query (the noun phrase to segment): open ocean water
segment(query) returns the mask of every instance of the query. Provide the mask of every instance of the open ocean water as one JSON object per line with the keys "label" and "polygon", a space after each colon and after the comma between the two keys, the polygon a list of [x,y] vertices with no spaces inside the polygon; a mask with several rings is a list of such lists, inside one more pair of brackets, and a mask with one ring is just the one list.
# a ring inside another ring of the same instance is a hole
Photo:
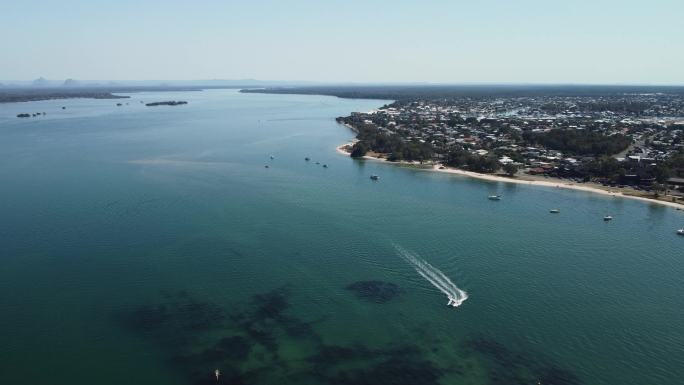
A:
{"label": "open ocean water", "polygon": [[[354,135],[333,118],[378,107],[387,101],[342,99],[319,96],[243,94],[231,89],[198,92],[137,93],[120,100],[79,99],[0,104],[0,384],[412,384],[622,384],[684,384],[684,238],[674,233],[684,225],[684,212],[636,201],[565,190],[488,182],[366,161],[355,161],[334,151]],[[405,255],[430,264],[470,296],[459,308],[447,307],[448,297],[418,272]],[[189,105],[146,107],[139,101],[187,100]],[[46,112],[46,116],[18,120],[17,113]],[[501,202],[487,200],[489,194],[502,194]],[[601,220],[606,213],[616,217],[611,223]],[[560,208],[561,214],[549,214],[549,208]]]}

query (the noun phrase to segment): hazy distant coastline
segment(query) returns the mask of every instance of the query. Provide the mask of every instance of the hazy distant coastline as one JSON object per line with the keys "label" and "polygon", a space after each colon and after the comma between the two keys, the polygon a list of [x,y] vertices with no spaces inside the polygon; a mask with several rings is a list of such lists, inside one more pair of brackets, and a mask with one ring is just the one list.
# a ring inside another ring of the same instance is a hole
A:
{"label": "hazy distant coastline", "polygon": [[10,81],[0,80],[0,103],[24,102],[55,99],[87,98],[96,99],[111,99],[126,98],[119,93],[152,92],[179,91],[199,91],[207,89],[241,89],[262,87],[262,88],[311,85],[310,82],[265,81],[252,79],[234,80],[159,80],[137,81],[95,81],[68,79],[63,81],[46,79],[41,77],[32,81]]}
{"label": "hazy distant coastline", "polygon": [[[49,88],[8,88],[0,89],[0,103],[8,103],[25,102],[58,99],[86,98],[93,99],[115,99],[128,98],[128,96],[116,94],[125,93],[148,92],[181,91],[200,91],[211,87],[124,87],[102,88],[83,87],[62,89],[53,87]],[[212,87],[215,88],[232,88],[230,87]]]}
{"label": "hazy distant coastline", "polygon": [[92,84],[75,81],[66,81],[61,85],[56,85],[42,81],[34,81],[32,85],[18,85],[5,83],[0,88],[0,103],[8,103],[58,99],[84,98],[101,99],[117,99],[127,97],[115,94],[122,93],[178,91],[200,91],[206,89],[237,89],[245,93],[323,95],[354,99],[404,100],[409,99],[433,99],[458,97],[543,96],[590,96],[635,93],[672,93],[684,95],[684,86],[634,85],[523,85],[479,84],[475,85],[401,84],[375,85],[371,84],[327,85],[314,85],[298,82],[296,84],[250,80],[245,80],[244,84],[239,82],[215,81],[199,82],[172,82],[155,85],[110,85]]}
{"label": "hazy distant coastline", "polygon": [[532,84],[391,84],[384,85],[359,84],[355,85],[329,85],[250,88],[243,89],[239,92],[248,93],[319,95],[335,96],[341,98],[362,99],[408,100],[437,99],[459,97],[524,97],[547,96],[595,96],[625,94],[656,93],[671,93],[684,95],[684,86],[642,85],[587,85],[560,84],[556,85]]}

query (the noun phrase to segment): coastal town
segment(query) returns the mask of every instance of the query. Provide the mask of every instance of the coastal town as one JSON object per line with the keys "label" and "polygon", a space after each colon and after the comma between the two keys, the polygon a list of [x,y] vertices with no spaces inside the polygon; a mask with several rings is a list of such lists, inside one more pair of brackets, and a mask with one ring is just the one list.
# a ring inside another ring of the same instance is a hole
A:
{"label": "coastal town", "polygon": [[678,94],[654,93],[650,94],[623,94],[600,96],[474,97],[401,100],[367,112],[358,112],[336,119],[357,132],[357,141],[347,149],[353,157],[369,156],[389,160],[431,165],[444,169],[451,168],[485,174],[493,174],[527,180],[547,180],[555,178],[576,183],[585,183],[623,190],[638,195],[652,195],[674,202],[684,199],[684,96]]}

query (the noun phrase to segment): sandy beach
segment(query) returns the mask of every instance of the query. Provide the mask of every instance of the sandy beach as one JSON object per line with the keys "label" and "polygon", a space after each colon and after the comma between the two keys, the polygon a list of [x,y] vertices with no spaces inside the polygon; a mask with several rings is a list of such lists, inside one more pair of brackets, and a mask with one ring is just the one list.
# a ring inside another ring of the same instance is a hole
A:
{"label": "sandy beach", "polygon": [[[626,194],[618,189],[604,186],[593,183],[576,183],[554,178],[545,178],[546,180],[538,180],[526,175],[522,176],[510,177],[498,175],[484,174],[447,167],[437,163],[429,165],[424,164],[418,169],[428,171],[444,173],[497,182],[511,183],[576,190],[611,196],[618,198],[625,198],[643,201],[644,202],[672,207],[678,209],[684,209],[684,204],[668,201],[660,200],[648,197],[638,196]],[[357,140],[340,145],[336,149],[338,153],[348,156],[350,155],[349,147],[354,144]],[[386,159],[374,156],[367,155],[362,158],[369,160],[387,162]],[[418,162],[396,162],[396,164],[413,165],[418,165]]]}

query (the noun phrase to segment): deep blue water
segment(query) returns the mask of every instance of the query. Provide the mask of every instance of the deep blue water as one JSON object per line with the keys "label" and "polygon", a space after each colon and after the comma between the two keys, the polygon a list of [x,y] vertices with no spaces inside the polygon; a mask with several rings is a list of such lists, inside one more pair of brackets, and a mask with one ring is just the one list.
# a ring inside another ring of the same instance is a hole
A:
{"label": "deep blue water", "polygon": [[[684,238],[674,233],[684,225],[684,214],[671,208],[580,192],[482,181],[368,161],[356,161],[336,153],[335,147],[354,136],[333,118],[378,107],[387,101],[349,100],[318,96],[241,94],[231,89],[197,92],[139,93],[126,100],[71,100],[0,104],[0,384],[161,384],[216,383],[213,369],[221,369],[221,383],[281,383],[534,384],[684,384]],[[446,307],[447,298],[400,257],[397,246],[431,263],[471,296],[457,309]],[[189,105],[146,107],[139,101],[187,100]],[[18,120],[16,113],[45,111],[47,116]],[[505,197],[497,203],[486,198],[493,192]],[[616,217],[612,222],[602,222],[606,213]]]}

